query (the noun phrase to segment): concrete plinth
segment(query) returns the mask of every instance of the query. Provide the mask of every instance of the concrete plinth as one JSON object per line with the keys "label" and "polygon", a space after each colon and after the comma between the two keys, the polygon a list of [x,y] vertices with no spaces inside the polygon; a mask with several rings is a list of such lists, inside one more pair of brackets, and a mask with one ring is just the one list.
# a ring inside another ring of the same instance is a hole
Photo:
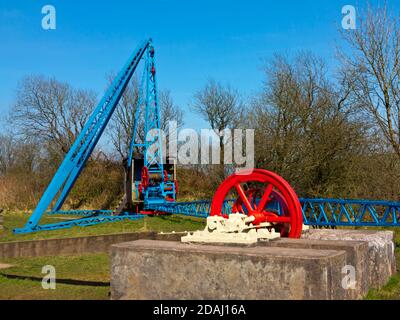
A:
{"label": "concrete plinth", "polygon": [[361,241],[368,244],[368,251],[366,261],[367,262],[368,282],[369,287],[374,288],[379,288],[386,284],[390,277],[396,273],[396,260],[394,252],[394,235],[393,231],[356,230],[331,230],[318,229],[314,230],[310,230],[302,236],[304,239],[329,241],[334,242],[340,240],[348,242]]}
{"label": "concrete plinth", "polygon": [[346,299],[346,291],[341,286],[341,269],[346,263],[346,256],[345,251],[333,250],[316,250],[270,247],[236,247],[201,245],[145,240],[139,240],[133,242],[120,244],[112,246],[111,291],[112,299],[254,299],[258,300],[281,299]]}
{"label": "concrete plinth", "polygon": [[[113,245],[111,249],[111,299],[232,299],[236,300],[247,299],[263,300],[280,299],[286,300],[335,299],[360,299],[365,296],[370,287],[381,287],[395,271],[395,265],[392,237],[391,233],[333,230],[312,230],[304,236],[312,239],[283,239],[246,246],[188,244],[175,241],[141,240]],[[354,286],[346,288],[344,278],[349,275],[344,270],[349,266],[353,266],[355,271]]]}
{"label": "concrete plinth", "polygon": [[[362,299],[368,292],[370,286],[368,268],[368,244],[362,241],[326,240],[291,239],[285,238],[270,242],[263,242],[259,244],[261,245],[273,247],[306,249],[319,250],[335,250],[344,251],[346,254],[346,266],[353,266],[355,271],[355,289],[351,289],[345,290],[345,299]],[[342,278],[347,274],[343,271]]]}

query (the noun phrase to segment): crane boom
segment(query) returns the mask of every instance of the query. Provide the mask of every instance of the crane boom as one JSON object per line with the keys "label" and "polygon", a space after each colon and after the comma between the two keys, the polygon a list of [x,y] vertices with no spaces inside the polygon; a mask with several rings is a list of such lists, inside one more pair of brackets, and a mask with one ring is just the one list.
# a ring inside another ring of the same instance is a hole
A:
{"label": "crane boom", "polygon": [[122,95],[143,56],[147,49],[151,46],[152,40],[148,39],[141,44],[129,59],[110,85],[103,97],[91,115],[88,121],[65,157],[49,185],[43,194],[36,208],[27,222],[24,228],[13,230],[17,233],[22,233],[35,231],[41,218],[54,200],[56,201],[53,211],[56,211],[60,209],[86,163],[93,151],[119,102]]}

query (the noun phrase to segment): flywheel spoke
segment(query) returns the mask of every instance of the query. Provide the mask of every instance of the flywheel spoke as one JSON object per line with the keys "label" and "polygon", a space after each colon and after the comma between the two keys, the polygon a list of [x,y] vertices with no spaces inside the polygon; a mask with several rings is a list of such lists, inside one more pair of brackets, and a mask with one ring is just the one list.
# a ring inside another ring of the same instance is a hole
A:
{"label": "flywheel spoke", "polygon": [[272,215],[266,217],[266,221],[270,223],[289,223],[291,222],[291,218],[286,216],[282,216]]}
{"label": "flywheel spoke", "polygon": [[239,196],[243,202],[243,203],[247,209],[249,214],[254,212],[252,211],[254,211],[249,200],[246,195],[242,187],[239,183],[236,183],[235,186],[235,188]]}
{"label": "flywheel spoke", "polygon": [[269,184],[265,190],[263,195],[257,207],[257,212],[261,212],[265,207],[270,200],[271,200],[270,197],[273,189],[273,185],[271,184]]}

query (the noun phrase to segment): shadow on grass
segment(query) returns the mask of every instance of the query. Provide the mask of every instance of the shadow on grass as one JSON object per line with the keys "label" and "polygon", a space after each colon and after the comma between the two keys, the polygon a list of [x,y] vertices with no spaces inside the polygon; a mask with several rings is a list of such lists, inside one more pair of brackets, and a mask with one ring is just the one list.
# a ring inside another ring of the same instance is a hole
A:
{"label": "shadow on grass", "polygon": [[[83,286],[102,287],[106,287],[110,286],[110,282],[92,281],[77,280],[71,279],[58,279],[57,277],[56,282],[62,284],[74,285]],[[0,276],[2,276],[8,279],[27,280],[39,282],[42,282],[43,278],[39,277],[27,276],[16,275],[10,274],[0,273]]]}

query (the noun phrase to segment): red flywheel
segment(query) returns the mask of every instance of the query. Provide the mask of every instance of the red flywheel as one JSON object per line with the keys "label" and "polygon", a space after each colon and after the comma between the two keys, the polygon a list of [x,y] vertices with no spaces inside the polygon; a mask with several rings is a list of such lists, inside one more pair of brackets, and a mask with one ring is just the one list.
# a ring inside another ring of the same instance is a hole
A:
{"label": "red flywheel", "polygon": [[232,213],[240,213],[255,217],[253,224],[258,225],[265,222],[269,222],[282,237],[300,238],[303,224],[302,209],[298,198],[295,192],[289,184],[283,178],[276,174],[265,170],[255,169],[253,170],[245,170],[234,174],[227,178],[219,187],[216,192],[211,205],[211,215],[223,215],[228,213],[224,211],[224,205],[225,201],[233,198],[236,199],[231,209]]}

